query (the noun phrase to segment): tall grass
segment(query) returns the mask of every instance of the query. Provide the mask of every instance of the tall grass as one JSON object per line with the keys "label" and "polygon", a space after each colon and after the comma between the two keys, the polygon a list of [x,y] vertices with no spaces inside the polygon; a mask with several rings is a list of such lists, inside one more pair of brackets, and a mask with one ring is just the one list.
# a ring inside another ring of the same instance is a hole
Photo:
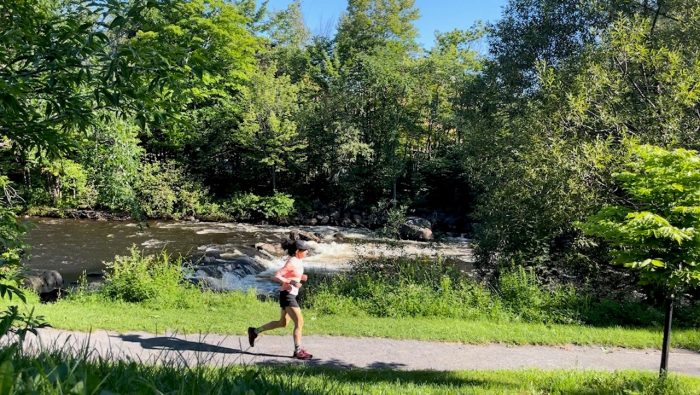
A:
{"label": "tall grass", "polygon": [[671,375],[660,381],[654,373],[624,371],[611,373],[588,371],[543,371],[539,370],[442,372],[436,371],[404,371],[352,369],[310,365],[301,363],[275,366],[192,366],[169,359],[146,364],[135,361],[122,361],[95,355],[85,345],[74,349],[54,346],[35,353],[26,353],[15,347],[0,348],[0,393],[5,394],[217,394],[457,394],[465,393],[487,394],[559,394],[568,393],[591,394],[695,394],[700,392],[700,379],[679,375]]}
{"label": "tall grass", "polygon": [[[599,298],[586,290],[550,281],[547,285],[543,284],[533,270],[517,267],[502,273],[494,283],[479,283],[458,270],[454,265],[441,258],[399,258],[361,259],[354,262],[349,273],[341,275],[311,275],[311,281],[302,288],[301,304],[320,314],[333,315],[401,318],[406,317],[424,317],[553,324],[581,324],[603,326],[617,325],[628,326],[657,327],[661,325],[663,314],[658,308],[636,301]],[[100,298],[111,301],[137,303],[157,309],[207,307],[207,300],[213,299],[210,292],[205,292],[183,279],[186,269],[179,258],[175,259],[164,252],[153,256],[145,256],[133,247],[129,256],[117,257],[108,266],[104,285],[93,296],[80,289],[71,296],[75,302],[84,297],[93,302]],[[679,307],[675,325],[682,324],[687,327],[697,327],[700,304]]]}
{"label": "tall grass", "polygon": [[[551,283],[544,285],[533,271],[520,267],[502,273],[494,283],[488,284],[476,282],[443,260],[426,258],[411,259],[405,258],[384,258],[377,260],[357,260],[347,275],[335,276],[324,276],[308,284],[303,293],[306,306],[324,314],[340,314],[352,316],[397,317],[426,317],[476,319],[504,322],[515,322],[571,324],[641,326],[645,327],[661,325],[663,313],[655,307],[634,300],[614,300],[596,297],[593,292],[576,288],[572,285]],[[691,327],[698,322],[694,314],[698,309],[697,304],[680,308],[678,312],[680,320],[675,321]]]}

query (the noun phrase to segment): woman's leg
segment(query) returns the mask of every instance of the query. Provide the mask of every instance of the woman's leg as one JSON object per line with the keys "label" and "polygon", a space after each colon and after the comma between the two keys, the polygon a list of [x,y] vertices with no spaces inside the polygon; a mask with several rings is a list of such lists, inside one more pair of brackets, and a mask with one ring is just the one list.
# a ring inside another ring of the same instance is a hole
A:
{"label": "woman's leg", "polygon": [[289,315],[285,309],[281,309],[281,315],[279,320],[269,322],[262,326],[256,329],[257,334],[258,333],[269,330],[286,327],[289,319]]}
{"label": "woman's leg", "polygon": [[293,334],[295,349],[301,346],[302,330],[303,330],[304,320],[300,307],[285,307],[286,314],[294,321],[295,326]]}

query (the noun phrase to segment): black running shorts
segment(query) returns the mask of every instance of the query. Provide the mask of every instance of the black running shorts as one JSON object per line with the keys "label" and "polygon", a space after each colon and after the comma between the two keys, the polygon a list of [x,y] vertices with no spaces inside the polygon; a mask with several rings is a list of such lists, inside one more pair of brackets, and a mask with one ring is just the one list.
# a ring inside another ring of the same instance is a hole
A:
{"label": "black running shorts", "polygon": [[296,296],[291,294],[287,291],[280,291],[279,301],[280,305],[281,308],[292,307],[300,307],[297,301]]}

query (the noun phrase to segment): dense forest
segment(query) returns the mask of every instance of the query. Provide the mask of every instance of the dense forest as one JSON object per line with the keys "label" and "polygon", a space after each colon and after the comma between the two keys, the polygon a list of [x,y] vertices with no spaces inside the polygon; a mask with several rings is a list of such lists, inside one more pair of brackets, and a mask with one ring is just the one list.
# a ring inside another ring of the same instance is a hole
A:
{"label": "dense forest", "polygon": [[254,0],[13,0],[0,2],[0,185],[4,189],[0,235],[7,261],[21,228],[14,221],[15,214],[80,208],[152,218],[186,218],[289,222],[318,215],[326,223],[341,224],[359,213],[376,217],[375,225],[411,213],[431,219],[438,230],[468,231],[475,242],[480,264],[554,265],[595,271],[609,259],[606,246],[585,235],[576,224],[606,205],[627,199],[613,176],[630,157],[630,144],[642,143],[671,148],[700,149],[700,3],[694,0],[510,0],[498,22],[437,34],[432,49],[420,48],[414,24],[420,13],[412,0],[351,0],[332,34],[312,35],[304,24],[299,1],[273,13]]}

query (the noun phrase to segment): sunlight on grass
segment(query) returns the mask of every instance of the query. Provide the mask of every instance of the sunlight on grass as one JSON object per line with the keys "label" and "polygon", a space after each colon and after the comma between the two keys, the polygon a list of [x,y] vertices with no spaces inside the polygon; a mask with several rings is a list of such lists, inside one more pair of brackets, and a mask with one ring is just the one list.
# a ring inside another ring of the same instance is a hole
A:
{"label": "sunlight on grass", "polygon": [[115,361],[91,355],[89,349],[74,349],[53,346],[37,354],[28,355],[14,349],[0,349],[0,370],[15,373],[3,380],[3,393],[14,394],[37,393],[214,393],[358,394],[453,394],[470,393],[483,394],[598,393],[673,394],[695,394],[700,392],[700,379],[671,373],[665,380],[659,380],[654,373],[629,371],[607,372],[559,370],[553,371],[531,370],[497,371],[460,371],[456,372],[343,369],[309,365],[190,367],[180,362],[165,360],[152,364]]}
{"label": "sunlight on grass", "polygon": [[[363,316],[321,315],[313,310],[305,310],[305,334],[381,337],[400,339],[412,339],[459,342],[477,344],[494,342],[512,344],[557,345],[566,344],[616,346],[632,348],[659,348],[661,340],[661,329],[656,329],[543,324],[515,322],[474,321],[445,318],[424,318],[400,319]],[[260,302],[253,293],[216,293],[206,292],[189,306],[180,308],[159,306],[155,304],[135,304],[105,300],[93,295],[75,300],[62,300],[54,304],[40,304],[35,296],[29,295],[27,309],[34,308],[36,314],[45,316],[46,320],[55,328],[83,331],[98,329],[125,331],[143,331],[156,333],[168,330],[180,333],[210,333],[242,335],[249,325],[276,318],[279,308],[274,301]],[[673,347],[700,349],[700,329],[681,329],[673,331]]]}

